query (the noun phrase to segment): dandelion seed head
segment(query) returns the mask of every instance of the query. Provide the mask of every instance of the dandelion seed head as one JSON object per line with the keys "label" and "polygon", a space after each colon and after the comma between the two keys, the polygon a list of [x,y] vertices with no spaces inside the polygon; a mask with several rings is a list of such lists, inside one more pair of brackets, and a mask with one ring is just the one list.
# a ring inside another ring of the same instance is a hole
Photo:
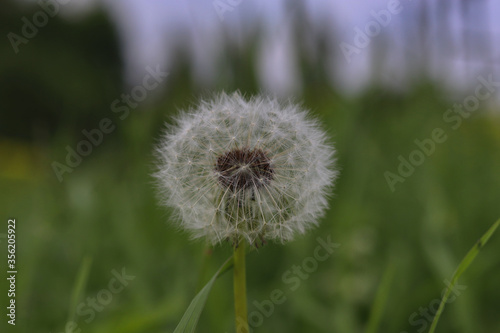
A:
{"label": "dandelion seed head", "polygon": [[334,168],[334,150],[316,121],[311,119],[300,106],[290,103],[283,104],[272,98],[258,96],[248,100],[237,93],[230,95],[223,93],[210,100],[203,101],[195,108],[180,114],[175,124],[167,127],[156,149],[159,164],[155,175],[163,204],[174,209],[179,225],[190,232],[196,238],[206,237],[213,245],[226,240],[236,242],[243,237],[252,245],[257,240],[271,240],[285,242],[315,226],[328,206],[327,198],[337,174]]}

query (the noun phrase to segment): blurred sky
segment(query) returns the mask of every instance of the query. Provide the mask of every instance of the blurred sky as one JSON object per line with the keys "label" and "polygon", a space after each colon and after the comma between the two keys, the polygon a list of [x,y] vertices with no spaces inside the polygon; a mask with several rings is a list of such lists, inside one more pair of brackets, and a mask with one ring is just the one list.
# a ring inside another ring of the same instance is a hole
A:
{"label": "blurred sky", "polygon": [[[182,41],[188,49],[195,82],[205,85],[215,82],[218,76],[216,63],[228,42],[234,47],[243,46],[257,27],[264,37],[258,40],[256,69],[261,88],[279,94],[300,92],[302,80],[298,79],[297,48],[306,54],[311,63],[317,62],[318,48],[322,41],[328,53],[325,68],[326,74],[336,88],[348,93],[356,92],[375,80],[397,89],[404,87],[418,74],[424,73],[454,89],[464,89],[476,86],[477,76],[492,73],[498,76],[498,62],[500,58],[500,22],[494,18],[500,11],[500,2],[492,0],[355,0],[351,1],[331,0],[250,0],[77,0],[64,5],[64,14],[68,17],[78,17],[96,6],[102,6],[111,16],[119,31],[125,64],[124,73],[129,85],[141,80],[146,67],[160,64],[167,70],[176,65],[175,52]],[[342,42],[356,47],[356,29],[365,30],[371,28],[374,32],[372,37],[347,58],[342,50]],[[393,12],[386,22],[376,27],[374,13],[388,12]],[[298,20],[297,9],[306,15]]]}

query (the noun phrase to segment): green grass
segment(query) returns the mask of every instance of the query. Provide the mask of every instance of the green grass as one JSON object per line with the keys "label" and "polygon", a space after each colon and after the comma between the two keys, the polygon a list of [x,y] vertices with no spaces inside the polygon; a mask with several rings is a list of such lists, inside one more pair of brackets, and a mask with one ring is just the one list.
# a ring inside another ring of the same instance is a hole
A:
{"label": "green grass", "polygon": [[[345,98],[328,89],[305,86],[304,105],[320,118],[336,143],[340,174],[330,208],[320,227],[284,246],[271,243],[247,256],[247,270],[249,312],[258,311],[254,303],[266,300],[274,289],[284,289],[287,301],[274,307],[272,316],[265,317],[257,332],[363,332],[416,332],[421,328],[430,329],[430,319],[413,326],[409,321],[411,315],[438,298],[462,256],[500,214],[500,119],[480,111],[453,131],[441,118],[454,101],[446,101],[432,85],[422,85],[402,95],[392,94],[380,89],[369,91],[356,98]],[[152,183],[152,148],[164,121],[175,112],[176,107],[185,107],[196,100],[197,92],[182,85],[184,73],[170,76],[171,86],[159,102],[135,111],[69,175],[60,184],[51,170],[50,162],[64,159],[66,145],[74,146],[81,138],[78,132],[63,127],[47,141],[31,141],[16,148],[17,155],[5,153],[15,140],[2,145],[1,162],[23,172],[3,171],[0,180],[0,208],[4,215],[17,218],[18,302],[17,332],[62,332],[71,309],[107,288],[115,270],[125,269],[134,279],[90,320],[90,315],[73,315],[82,332],[172,332],[198,290],[199,281],[207,281],[231,252],[231,245],[216,247],[204,265],[205,243],[190,241],[189,236],[169,224],[169,212],[158,206]],[[460,279],[468,288],[443,312],[436,332],[500,332],[497,310],[500,306],[499,269],[500,238],[495,234],[475,262]],[[198,332],[234,332],[234,320],[231,276],[225,274],[214,285],[198,324]],[[392,193],[384,178],[384,171],[396,171],[400,154],[406,157],[416,147],[413,140],[427,138],[435,127],[443,128],[449,138]],[[341,247],[293,291],[282,278],[285,272],[313,254],[317,238],[329,235]],[[92,266],[81,271],[83,258],[92,258]],[[4,278],[0,283],[0,290],[7,290]]]}
{"label": "green grass", "polygon": [[[476,243],[466,255],[457,268],[450,282],[446,291],[443,295],[437,311],[435,315],[430,328],[429,333],[434,333],[436,329],[437,324],[446,304],[450,298],[454,288],[457,284],[460,277],[468,268],[472,262],[486,244],[491,236],[492,236],[500,224],[500,220],[499,218],[488,230]],[[458,294],[455,296],[459,296]]]}

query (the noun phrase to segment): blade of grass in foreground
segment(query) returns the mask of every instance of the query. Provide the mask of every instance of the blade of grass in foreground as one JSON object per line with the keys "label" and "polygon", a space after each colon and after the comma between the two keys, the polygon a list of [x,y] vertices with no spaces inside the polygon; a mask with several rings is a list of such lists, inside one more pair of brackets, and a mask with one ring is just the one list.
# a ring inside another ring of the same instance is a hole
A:
{"label": "blade of grass in foreground", "polygon": [[92,261],[92,258],[89,256],[85,256],[80,266],[74,286],[72,291],[67,323],[73,321],[76,312],[76,308],[81,297],[85,289]]}
{"label": "blade of grass in foreground", "polygon": [[447,289],[441,301],[440,305],[431,325],[429,333],[434,333],[436,327],[439,319],[444,309],[447,300],[452,290],[458,279],[462,274],[469,266],[475,258],[480,251],[483,246],[484,246],[500,224],[500,219],[495,222],[485,234],[481,237],[466,255],[462,261],[457,268]]}
{"label": "blade of grass in foreground", "polygon": [[233,265],[232,256],[226,260],[226,261],[219,269],[211,279],[195,297],[190,304],[180,321],[174,332],[177,333],[194,332],[195,328],[211,289],[216,279]]}
{"label": "blade of grass in foreground", "polygon": [[381,319],[384,311],[386,307],[389,294],[395,272],[395,266],[392,258],[386,268],[380,284],[376,294],[375,299],[371,308],[368,323],[366,328],[365,333],[376,333]]}

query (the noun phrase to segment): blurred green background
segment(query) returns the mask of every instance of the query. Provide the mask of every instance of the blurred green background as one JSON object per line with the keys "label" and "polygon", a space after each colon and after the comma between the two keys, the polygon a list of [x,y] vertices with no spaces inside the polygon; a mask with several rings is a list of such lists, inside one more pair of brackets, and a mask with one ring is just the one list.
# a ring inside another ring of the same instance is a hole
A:
{"label": "blurred green background", "polygon": [[[0,46],[0,209],[3,218],[0,227],[0,268],[1,332],[65,332],[67,319],[73,318],[81,332],[172,332],[194,295],[232,252],[229,244],[208,250],[203,242],[191,242],[188,235],[170,225],[168,211],[157,205],[151,174],[154,164],[152,150],[163,126],[180,110],[194,105],[201,96],[209,96],[213,90],[240,91],[249,97],[260,90],[252,65],[255,55],[252,41],[244,47],[229,49],[218,70],[222,73],[215,86],[205,87],[192,81],[190,63],[181,61],[171,68],[164,84],[122,120],[111,108],[111,102],[133,89],[122,78],[123,60],[114,26],[104,12],[98,11],[73,22],[56,17],[16,55],[6,39]],[[484,105],[455,130],[443,120],[443,113],[464,98],[451,98],[441,86],[422,76],[403,92],[395,92],[375,83],[357,95],[343,95],[328,83],[322,61],[312,65],[298,49],[303,92],[294,97],[320,119],[335,142],[340,173],[329,210],[320,227],[286,245],[269,244],[247,256],[247,277],[250,314],[276,289],[285,291],[287,300],[273,311],[254,332],[365,332],[373,312],[380,316],[372,332],[425,332],[431,324],[424,314],[434,299],[439,299],[456,266],[475,242],[500,215],[500,116],[498,108]],[[494,235],[459,283],[468,287],[446,307],[437,332],[500,332],[500,287],[500,235]],[[224,274],[215,284],[199,323],[197,332],[234,332],[231,274]],[[406,158],[417,148],[413,140],[430,138],[434,128],[442,128],[448,138],[392,193],[383,174],[387,171],[397,173],[399,154]],[[64,163],[68,146],[74,149],[83,138],[82,130],[97,128],[102,118],[109,118],[116,127],[71,173],[65,173],[60,183],[51,166],[54,161]],[[341,246],[292,292],[282,275],[314,253],[318,238],[329,237]],[[16,218],[17,261],[16,326],[7,325],[6,235],[8,218]],[[112,295],[102,291],[122,268],[134,278],[104,306],[92,311],[87,299]],[[5,3],[0,15],[2,36],[20,25],[19,18],[37,9]],[[87,265],[89,275],[79,300],[73,298],[81,267]],[[80,303],[85,315],[72,312]],[[182,60],[183,49],[176,51]],[[255,40],[264,37],[255,32]]]}

